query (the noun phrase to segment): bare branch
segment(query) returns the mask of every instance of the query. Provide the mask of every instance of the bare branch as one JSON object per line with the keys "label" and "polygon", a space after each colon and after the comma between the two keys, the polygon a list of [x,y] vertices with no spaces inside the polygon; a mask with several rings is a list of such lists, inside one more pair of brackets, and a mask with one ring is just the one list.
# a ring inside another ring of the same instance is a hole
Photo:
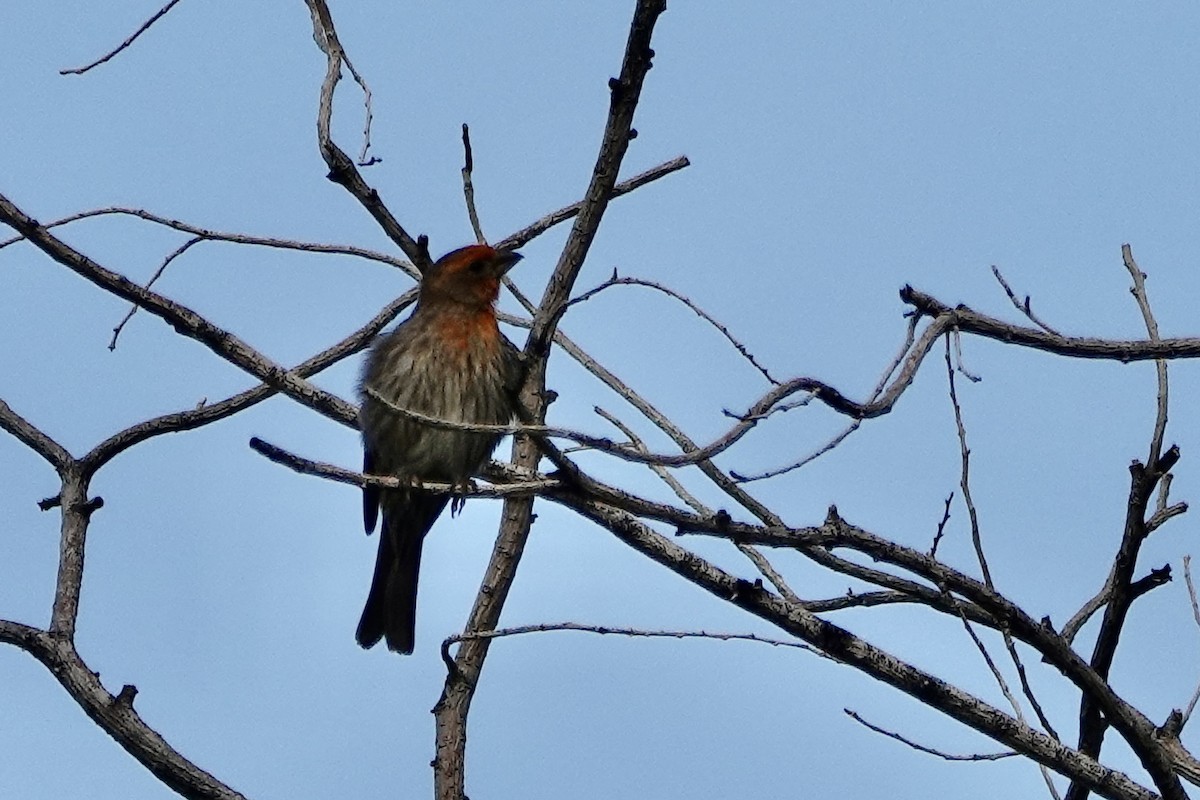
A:
{"label": "bare branch", "polygon": [[102,266],[57,238],[38,222],[27,215],[4,196],[0,194],[0,221],[11,226],[51,258],[114,295],[133,302],[172,325],[178,333],[202,343],[217,355],[250,373],[302,404],[330,418],[344,423],[356,416],[356,408],[340,398],[299,378],[265,356],[231,333],[216,326],[186,306],[139,286],[125,277]]}
{"label": "bare branch", "polygon": [[99,675],[82,660],[70,640],[36,628],[0,619],[0,642],[12,644],[29,653],[47,668],[72,698],[93,721],[170,789],[191,800],[245,800],[244,796],[189,761],[143,720],[133,707],[134,687],[126,685],[116,697],[109,693],[100,682]]}
{"label": "bare branch", "polygon": [[[1194,620],[1200,629],[1200,603],[1197,599],[1197,595],[1190,567],[1191,559],[1190,555],[1184,555],[1183,560],[1185,580]],[[1186,708],[1181,717],[1176,734],[1177,736],[1190,719],[1200,698],[1200,684],[1198,684]]]}
{"label": "bare branch", "polygon": [[61,69],[59,75],[82,74],[100,65],[105,63],[130,46],[148,29],[171,10],[181,0],[170,0],[165,5],[143,23],[138,29],[115,48],[94,61],[82,67],[74,68]]}
{"label": "bare branch", "polygon": [[746,346],[731,333],[727,327],[686,296],[660,283],[645,279],[626,277],[619,277],[615,269],[612,276],[592,289],[568,301],[567,307],[585,302],[605,290],[615,286],[638,286],[652,289],[664,294],[680,302],[713,327],[771,384],[777,385],[781,382],[774,378],[766,368],[760,364]]}
{"label": "bare branch", "polygon": [[[772,583],[781,594],[794,602],[802,602],[782,576],[759,550],[750,545],[735,543],[736,547],[751,561],[765,578]],[[711,516],[713,512],[690,493],[683,486],[668,470],[660,465],[649,465],[651,470],[663,480],[684,503],[703,516]],[[622,423],[619,419],[597,406],[594,410],[628,436],[632,445],[643,451],[647,449],[644,443],[631,428]]]}
{"label": "bare branch", "polygon": [[82,581],[87,530],[92,512],[103,505],[103,500],[88,501],[89,477],[74,470],[63,472],[62,486],[58,498],[61,511],[59,558],[51,617],[50,635],[73,642],[78,616]]}
{"label": "bare branch", "polygon": [[[206,403],[202,407],[149,419],[115,434],[99,444],[80,461],[86,473],[93,473],[101,466],[121,452],[142,441],[166,433],[192,430],[233,415],[277,394],[277,390],[268,384],[262,384],[216,403]],[[364,326],[343,340],[293,368],[290,372],[301,378],[308,378],[364,349],[384,327],[416,300],[417,290],[412,289],[387,306]],[[357,416],[353,413],[340,422],[351,427],[357,427]]]}
{"label": "bare branch", "polygon": [[991,269],[994,276],[1001,286],[1014,307],[1040,328],[1050,334],[1060,337],[1062,334],[1035,315],[1031,307],[1031,299],[1027,294],[1022,302],[1018,300],[1014,292],[997,267],[993,265]]}
{"label": "bare branch", "polygon": [[[382,252],[355,246],[307,242],[291,239],[257,236],[241,233],[219,231],[168,218],[143,209],[115,206],[111,206],[76,213],[42,225],[48,230],[83,220],[104,216],[130,216],[197,237],[204,241],[216,241],[294,251],[315,253],[349,255],[394,266],[401,269],[414,278],[419,277],[419,273],[410,262]],[[25,240],[25,236],[20,235],[0,241],[0,249]]]}
{"label": "bare branch", "polygon": [[38,428],[16,412],[0,398],[0,428],[8,432],[44,459],[61,474],[73,464],[74,460],[67,450]]}
{"label": "bare branch", "polygon": [[[1027,724],[1020,702],[1012,692],[1006,680],[983,642],[976,633],[966,615],[961,614],[961,621],[968,635],[983,658],[998,687],[1012,709],[1015,717],[1023,723]],[[1011,637],[1006,631],[1002,631],[1006,649],[1018,670],[1023,692],[1031,702],[1045,730],[1057,742],[1059,737],[1046,718],[1027,681],[1025,671],[1017,653]],[[1059,800],[1060,796],[1046,765],[1038,763],[1039,770],[1053,800]]]}
{"label": "bare branch", "polygon": [[[1097,675],[1107,680],[1131,605],[1138,596],[1169,578],[1169,570],[1134,588],[1133,574],[1141,547],[1149,533],[1146,516],[1150,501],[1161,478],[1169,472],[1179,458],[1179,450],[1174,446],[1163,454],[1162,446],[1167,420],[1168,387],[1166,362],[1160,358],[1156,366],[1158,390],[1156,419],[1145,466],[1135,461],[1130,468],[1130,485],[1123,534],[1108,577],[1099,595],[1106,595],[1106,604],[1090,662]],[[1102,712],[1097,699],[1085,693],[1081,696],[1078,749],[1083,752],[1098,758],[1110,722]],[[1123,263],[1133,279],[1132,292],[1140,308],[1152,345],[1163,344],[1145,291],[1144,276],[1134,260],[1129,245],[1122,246]],[[1161,750],[1141,750],[1131,741],[1164,796],[1180,796],[1184,793]],[[1085,800],[1090,789],[1076,781],[1067,792],[1067,800]],[[1128,739],[1127,731],[1121,733]]]}
{"label": "bare branch", "polygon": [[[518,249],[551,228],[578,215],[584,206],[586,201],[582,200],[550,213],[502,240],[495,245],[498,249]],[[616,184],[609,193],[609,199],[613,199],[629,193],[642,186],[690,166],[689,160],[683,156],[679,156]]]}
{"label": "bare branch", "polygon": [[976,603],[1020,639],[1031,645],[1100,708],[1108,720],[1119,729],[1144,764],[1152,765],[1156,784],[1165,797],[1181,800],[1182,790],[1173,774],[1169,758],[1156,742],[1156,725],[1142,713],[1115,694],[1105,679],[1089,664],[1085,662],[1048,625],[1036,622],[1009,600],[981,583],[938,562],[921,553],[876,536],[845,522],[832,507],[825,524],[816,528],[784,530],[762,529],[736,533],[745,541],[767,545],[798,547],[803,550],[818,545],[826,547],[848,547],[878,560],[907,569]]}
{"label": "bare branch", "polygon": [[962,331],[1010,344],[1074,358],[1109,360],[1128,362],[1158,359],[1190,359],[1200,357],[1200,338],[1192,337],[1161,339],[1157,341],[1104,339],[1091,337],[1071,337],[1052,334],[1004,322],[975,311],[963,305],[952,308],[933,297],[906,285],[901,291],[901,299],[913,307],[918,314],[934,318],[934,328],[957,328]]}
{"label": "bare branch", "polygon": [[449,653],[449,647],[460,642],[485,639],[490,640],[532,633],[567,631],[584,632],[602,635],[615,635],[636,638],[705,639],[720,641],[748,641],[779,647],[800,649],[826,659],[823,653],[802,642],[765,637],[750,633],[729,633],[688,630],[652,630],[615,626],[600,626],[569,622],[535,624],[458,634],[446,638],[442,643],[443,660],[452,663]]}
{"label": "bare branch", "polygon": [[474,191],[472,179],[473,173],[473,155],[469,133],[469,127],[467,123],[462,124],[462,140],[464,152],[464,165],[461,171],[465,201],[471,226],[478,244],[486,244],[486,238],[483,233],[475,204]]}
{"label": "bare branch", "polygon": [[[170,264],[193,246],[203,241],[203,237],[195,236],[184,243],[167,256],[144,286],[148,290],[162,275]],[[119,323],[113,329],[113,334],[108,346],[109,351],[115,351],[118,339],[124,327],[132,318],[138,309],[138,305],[133,302],[129,310]]]}
{"label": "bare branch", "polygon": [[[1158,359],[1156,363],[1157,389],[1157,410],[1154,430],[1146,463],[1155,464],[1160,459],[1168,414],[1168,377],[1166,360]],[[1122,244],[1123,264],[1129,272],[1133,281],[1131,292],[1135,298],[1142,315],[1151,342],[1161,342],[1158,326],[1150,306],[1145,286],[1145,275],[1138,266],[1133,257],[1130,245]]]}
{"label": "bare branch", "polygon": [[953,754],[920,744],[902,735],[885,729],[869,722],[854,711],[848,708],[842,710],[851,718],[865,727],[875,732],[900,742],[917,751],[933,755],[948,761],[994,761],[1019,755],[1016,751],[1011,750],[993,753],[982,753],[961,755]]}
{"label": "bare branch", "polygon": [[327,59],[326,74],[321,87],[318,111],[318,143],[323,157],[329,169],[329,179],[345,188],[376,221],[385,234],[403,251],[419,270],[423,270],[429,263],[427,248],[422,248],[385,206],[377,191],[366,183],[353,161],[333,142],[331,133],[333,97],[343,63],[350,64],[336,33],[331,15],[325,0],[306,0],[312,17],[314,39]]}
{"label": "bare branch", "polygon": [[[637,0],[619,78],[610,80],[610,109],[597,159],[580,209],[536,311],[524,349],[528,367],[520,397],[525,422],[544,424],[547,404],[545,381],[546,360],[556,328],[613,192],[626,150],[635,133],[631,126],[644,79],[651,66],[652,52],[650,44],[656,20],[665,9],[665,0]],[[474,691],[488,652],[488,640],[463,642],[434,711],[437,731],[434,763],[435,795],[440,800],[462,800],[465,780],[466,721]],[[526,542],[532,521],[533,498],[506,499],[500,531],[484,579],[464,631],[468,633],[496,628]],[[539,448],[529,436],[516,436],[513,447],[513,460],[518,469],[532,473],[541,457]]]}
{"label": "bare branch", "polygon": [[[782,467],[751,475],[743,475],[732,470],[729,475],[739,483],[746,483],[775,477],[799,469],[833,450],[861,426],[863,420],[856,420],[820,447],[802,458]],[[916,327],[919,319],[914,315],[909,318],[905,340],[891,362],[885,369],[868,399],[875,400],[883,390],[914,344]]]}
{"label": "bare branch", "polygon": [[[550,495],[610,531],[626,544],[710,592],[778,626],[842,662],[904,692],[918,696],[922,702],[1071,778],[1086,781],[1094,791],[1107,797],[1152,799],[1157,796],[1118,772],[1106,768],[1014,718],[955,687],[896,658],[847,631],[820,618],[778,596],[738,580],[653,531],[628,514],[596,503],[567,490]],[[1145,734],[1152,736],[1154,727],[1147,719]]]}
{"label": "bare branch", "polygon": [[[298,473],[326,478],[338,482],[355,486],[379,486],[385,488],[405,488],[411,486],[410,482],[394,476],[368,475],[331,464],[304,458],[256,437],[249,439],[249,446],[261,455]],[[432,493],[452,494],[462,497],[486,497],[529,496],[540,490],[561,486],[561,481],[551,478],[539,477],[535,479],[487,486],[463,486],[451,483],[422,482],[421,488]]]}
{"label": "bare branch", "polygon": [[[1151,533],[1160,527],[1172,518],[1186,513],[1189,507],[1186,502],[1181,502],[1163,508],[1156,511],[1146,523],[1147,534]],[[1169,473],[1164,479],[1164,484],[1166,483],[1165,478],[1171,477]]]}

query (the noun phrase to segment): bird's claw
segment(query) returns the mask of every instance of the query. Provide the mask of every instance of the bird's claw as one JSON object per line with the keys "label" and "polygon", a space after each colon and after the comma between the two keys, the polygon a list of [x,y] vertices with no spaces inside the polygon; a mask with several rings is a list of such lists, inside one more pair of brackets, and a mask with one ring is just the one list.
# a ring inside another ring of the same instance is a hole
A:
{"label": "bird's claw", "polygon": [[452,518],[457,516],[461,512],[465,505],[466,499],[466,493],[474,490],[478,487],[472,479],[466,479],[459,482],[455,482],[451,491],[451,501],[450,505]]}

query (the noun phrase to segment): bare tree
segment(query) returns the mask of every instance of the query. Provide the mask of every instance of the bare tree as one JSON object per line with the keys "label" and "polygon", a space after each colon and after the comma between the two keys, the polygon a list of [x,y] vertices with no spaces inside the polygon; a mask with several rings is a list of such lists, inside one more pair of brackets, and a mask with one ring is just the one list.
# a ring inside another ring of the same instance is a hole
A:
{"label": "bare tree", "polygon": [[[491,465],[471,495],[503,498],[502,524],[473,609],[461,632],[442,643],[446,679],[435,709],[434,795],[449,800],[465,797],[467,724],[475,693],[487,690],[485,664],[496,639],[561,629],[626,636],[740,638],[809,649],[901,692],[998,743],[1001,753],[953,754],[922,744],[913,736],[847,713],[871,730],[938,757],[973,761],[1019,756],[1039,765],[1051,796],[1060,796],[1051,773],[1069,780],[1065,798],[1080,800],[1092,793],[1118,800],[1187,797],[1181,779],[1200,786],[1200,765],[1180,739],[1196,701],[1155,721],[1108,682],[1133,602],[1172,579],[1171,565],[1140,571],[1138,557],[1149,536],[1188,507],[1170,498],[1171,478],[1181,453],[1167,439],[1168,361],[1200,357],[1200,339],[1161,337],[1141,272],[1128,245],[1121,252],[1147,332],[1145,339],[1119,340],[1065,335],[1043,321],[998,272],[994,275],[1024,321],[1010,322],[945,302],[908,285],[899,293],[906,310],[896,355],[866,398],[857,401],[819,377],[777,378],[717,319],[673,287],[616,274],[588,291],[576,291],[581,271],[610,201],[689,165],[682,156],[621,181],[622,160],[635,137],[634,114],[656,55],[651,43],[664,0],[638,0],[619,72],[609,83],[610,104],[595,165],[583,197],[494,243],[517,249],[564,221],[572,226],[539,300],[530,300],[510,278],[504,285],[526,312],[504,320],[528,331],[523,347],[527,365],[521,422],[500,428],[515,437],[510,460]],[[118,455],[157,436],[215,424],[278,394],[353,430],[357,424],[354,404],[313,384],[310,378],[360,351],[415,300],[413,290],[387,305],[357,331],[298,364],[285,366],[194,310],[134,281],[68,243],[59,231],[87,217],[127,214],[189,237],[164,258],[155,279],[181,254],[204,241],[348,255],[416,272],[430,260],[428,239],[411,235],[361,169],[370,163],[370,91],[340,42],[325,0],[307,0],[317,45],[327,59],[317,114],[318,142],[331,181],[346,189],[403,255],[213,230],[138,209],[108,206],[41,223],[10,198],[0,194],[0,219],[16,233],[0,247],[27,245],[131,306],[109,345],[136,310],[154,315],[261,383],[256,387],[198,407],[140,421],[77,456],[0,399],[0,426],[55,469],[61,488],[39,506],[61,515],[60,557],[50,622],[45,627],[0,620],[0,640],[28,652],[50,671],[90,718],[171,789],[189,798],[236,798],[244,796],[192,762],[138,715],[134,685],[109,692],[76,646],[88,524],[105,503],[90,490],[96,474]],[[1124,533],[1094,596],[1065,622],[1037,617],[998,587],[991,574],[972,491],[971,453],[956,382],[974,378],[962,362],[961,341],[973,337],[1074,359],[1157,363],[1157,402],[1146,456],[1131,465]],[[830,507],[824,519],[789,524],[788,511],[757,500],[749,486],[799,469],[837,447],[865,423],[890,413],[922,369],[936,369],[942,361],[961,454],[961,478],[924,550],[901,544],[891,532],[867,530]],[[498,627],[535,515],[535,503],[563,506],[667,570],[780,630],[780,637],[624,628],[570,622]],[[569,310],[615,287],[630,285],[665,294],[713,327],[771,386],[740,412],[727,411],[727,430],[700,443],[635,389],[558,329]],[[879,609],[903,603],[956,621],[985,660],[1009,706],[1001,709],[830,620],[846,609]],[[721,467],[716,460],[773,415],[816,402],[845,418],[845,428],[813,453],[779,453],[782,466],[753,475]],[[576,361],[621,400],[620,411],[597,409],[616,436],[546,424],[554,393],[545,378],[550,358]],[[359,159],[349,157],[332,137],[334,94],[345,69],[367,99],[367,124]],[[787,549],[862,588],[833,597],[807,597],[792,588],[771,553]],[[1060,735],[1026,676],[1028,664],[1042,662],[1078,699],[1078,736]],[[256,438],[248,444],[259,453],[297,472],[354,485],[396,486],[396,477],[370,475],[319,461]],[[663,503],[635,484],[615,485],[580,463],[580,451],[640,466],[668,486],[675,500]],[[938,553],[956,499],[966,512],[976,563],[955,566]],[[724,538],[747,559],[755,573],[732,574],[684,545],[696,537]],[[1105,764],[1103,744],[1117,737],[1137,756],[1149,783]],[[470,132],[463,126],[463,189],[473,229],[485,240],[473,196]],[[728,505],[713,509],[679,478],[679,468],[694,467]],[[99,66],[129,46],[179,1],[172,0],[121,45],[78,73]],[[434,427],[482,429],[427,417],[397,406],[393,411]],[[1090,652],[1075,643],[1081,628],[1098,614],[1098,632]],[[647,430],[664,434],[675,447],[658,452],[645,443]]]}

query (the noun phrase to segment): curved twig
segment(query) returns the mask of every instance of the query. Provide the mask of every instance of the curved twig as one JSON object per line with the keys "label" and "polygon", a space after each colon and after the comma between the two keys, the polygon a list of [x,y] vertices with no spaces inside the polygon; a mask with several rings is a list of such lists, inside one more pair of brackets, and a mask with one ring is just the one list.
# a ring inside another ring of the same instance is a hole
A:
{"label": "curved twig", "polygon": [[611,277],[595,287],[568,301],[567,307],[585,302],[608,289],[617,286],[636,286],[653,289],[680,302],[718,331],[770,384],[779,385],[780,381],[774,378],[765,367],[761,365],[745,345],[732,334],[726,326],[686,296],[661,283],[645,279],[629,277],[619,277],[615,268]]}

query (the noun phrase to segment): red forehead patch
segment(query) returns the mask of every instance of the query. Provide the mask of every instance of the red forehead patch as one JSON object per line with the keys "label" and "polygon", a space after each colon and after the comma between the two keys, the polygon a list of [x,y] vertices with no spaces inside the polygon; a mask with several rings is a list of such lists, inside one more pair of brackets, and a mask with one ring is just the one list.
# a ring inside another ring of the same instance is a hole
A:
{"label": "red forehead patch", "polygon": [[468,263],[484,259],[490,259],[496,257],[496,251],[491,246],[484,244],[474,244],[454,250],[444,255],[438,260],[437,264],[456,263]]}

